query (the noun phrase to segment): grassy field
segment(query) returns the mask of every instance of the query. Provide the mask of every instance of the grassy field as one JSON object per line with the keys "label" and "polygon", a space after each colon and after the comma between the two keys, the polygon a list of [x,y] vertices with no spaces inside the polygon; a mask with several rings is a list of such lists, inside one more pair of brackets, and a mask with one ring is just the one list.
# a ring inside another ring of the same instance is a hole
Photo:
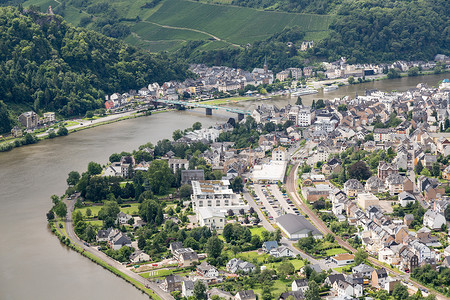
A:
{"label": "grassy field", "polygon": [[[102,207],[103,206],[85,206],[87,207],[80,208],[76,208],[74,212],[79,211],[82,213],[83,217],[87,217],[86,212],[86,211],[89,207],[91,210],[91,217],[95,217],[98,216],[98,213]],[[139,203],[133,203],[131,204],[126,204],[130,206],[128,207],[121,207],[120,210],[125,213],[131,215],[136,214],[138,213],[138,209]]]}

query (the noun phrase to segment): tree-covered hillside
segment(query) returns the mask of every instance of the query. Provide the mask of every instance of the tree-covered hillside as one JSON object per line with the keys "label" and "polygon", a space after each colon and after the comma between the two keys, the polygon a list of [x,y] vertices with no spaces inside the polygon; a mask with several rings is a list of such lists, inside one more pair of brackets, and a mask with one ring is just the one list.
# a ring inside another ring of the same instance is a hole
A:
{"label": "tree-covered hillside", "polygon": [[[251,63],[247,68],[255,67],[254,62],[260,62],[265,55],[272,56],[271,49],[276,49],[279,54],[275,55],[273,63],[275,68],[286,65],[286,56],[288,56],[290,66],[305,59],[318,58],[330,61],[338,59],[342,56],[347,57],[349,62],[371,63],[390,62],[397,60],[431,60],[438,53],[450,55],[450,1],[446,0],[302,0],[298,1],[268,0],[259,1],[247,0],[235,0],[232,4],[268,9],[291,11],[325,13],[332,12],[336,14],[331,25],[328,36],[315,44],[314,50],[307,55],[301,54],[296,56],[294,51],[287,46],[270,40],[256,43],[254,49],[237,49],[231,48],[208,51],[194,50],[189,59],[194,61],[205,60],[210,63],[221,61],[227,64],[242,65],[242,61]],[[299,41],[289,40],[294,43]]]}
{"label": "tree-covered hillside", "polygon": [[350,1],[346,0],[342,5],[336,18],[331,26],[332,30],[328,38],[324,40],[315,53],[330,58],[337,58],[341,56],[347,56],[351,61],[364,62],[388,62],[396,60],[431,60],[435,54],[441,53],[450,54],[450,0],[362,0]]}
{"label": "tree-covered hillside", "polygon": [[71,26],[58,16],[37,13],[31,10],[22,10],[10,7],[0,8],[0,98],[6,105],[0,104],[0,133],[9,131],[12,124],[5,116],[6,106],[30,108],[37,110],[52,110],[64,116],[83,114],[85,111],[101,107],[104,101],[104,95],[115,92],[121,92],[140,88],[151,82],[163,82],[169,80],[183,79],[188,75],[187,67],[184,63],[164,55],[154,55],[130,46],[119,40],[106,37],[93,31]]}

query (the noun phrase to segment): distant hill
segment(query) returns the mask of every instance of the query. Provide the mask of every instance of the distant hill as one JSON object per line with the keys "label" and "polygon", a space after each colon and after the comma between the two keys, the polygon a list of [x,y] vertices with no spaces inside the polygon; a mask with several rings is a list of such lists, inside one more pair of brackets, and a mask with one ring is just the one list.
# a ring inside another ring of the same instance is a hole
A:
{"label": "distant hill", "polygon": [[76,26],[80,25],[97,31],[109,36],[121,38],[129,43],[149,50],[153,52],[162,51],[175,51],[193,40],[203,40],[209,42],[202,47],[203,50],[210,50],[232,46],[245,46],[249,43],[266,39],[288,27],[299,26],[305,33],[305,39],[318,41],[329,35],[329,26],[332,21],[332,16],[326,15],[295,13],[289,13],[278,11],[264,11],[250,8],[226,5],[209,4],[196,1],[182,0],[137,0],[132,2],[124,0],[69,0],[59,3],[50,0],[28,0],[22,5],[39,5],[43,11],[51,4],[55,12]]}
{"label": "distant hill", "polygon": [[78,115],[103,106],[105,94],[140,88],[151,82],[162,82],[170,80],[182,80],[189,74],[185,64],[165,55],[154,55],[136,48],[116,39],[106,37],[94,31],[71,26],[59,16],[37,13],[31,10],[20,12],[18,8],[6,7],[0,9],[0,101],[0,134],[9,131],[17,113],[26,109],[55,111],[62,116]]}

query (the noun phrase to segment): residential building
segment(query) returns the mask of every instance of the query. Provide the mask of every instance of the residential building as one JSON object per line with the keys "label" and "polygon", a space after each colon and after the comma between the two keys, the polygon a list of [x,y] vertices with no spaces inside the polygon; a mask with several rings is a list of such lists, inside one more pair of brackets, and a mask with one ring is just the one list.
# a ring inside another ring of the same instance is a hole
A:
{"label": "residential building", "polygon": [[221,231],[222,231],[225,225],[226,220],[225,213],[217,209],[216,209],[209,207],[200,207],[197,211],[197,219],[199,223],[200,226],[204,226],[208,227],[212,231],[216,230],[220,232]]}
{"label": "residential building", "polygon": [[190,280],[186,280],[182,282],[182,286],[181,293],[182,291],[182,296],[187,298],[193,296],[194,284],[194,282]]}
{"label": "residential building", "polygon": [[21,113],[23,114],[19,115],[18,120],[22,125],[28,129],[32,129],[37,127],[39,124],[39,115],[38,115],[33,111],[28,111],[30,112]]}
{"label": "residential building", "polygon": [[242,272],[246,273],[253,272],[255,268],[255,267],[252,263],[246,262],[236,258],[234,258],[229,261],[228,262],[226,266],[228,272],[235,273],[239,271]]}
{"label": "residential building", "polygon": [[364,186],[356,179],[348,179],[344,184],[344,191],[348,197],[354,197],[358,195],[359,193],[363,193],[364,191]]}
{"label": "residential building", "polygon": [[189,167],[189,161],[186,159],[169,159],[168,162],[169,166],[173,171],[175,175],[177,171],[178,170],[187,170]]}
{"label": "residential building", "polygon": [[425,213],[423,217],[423,225],[433,230],[440,230],[442,225],[446,224],[446,220],[443,214],[434,211],[430,209],[425,212]]}
{"label": "residential building", "polygon": [[131,254],[129,258],[131,263],[136,263],[148,261],[150,260],[150,256],[141,250],[137,250]]}
{"label": "residential building", "polygon": [[240,195],[234,193],[229,187],[230,184],[228,180],[205,180],[203,181],[192,181],[193,192],[191,198],[194,212],[197,212],[199,208],[204,207],[214,208],[226,213],[230,209],[237,213],[241,209],[248,210],[248,205],[246,205]]}
{"label": "residential building", "polygon": [[191,184],[193,180],[194,181],[203,181],[204,179],[204,171],[203,169],[193,170],[187,170],[187,168],[184,169],[186,170],[181,170],[181,184]]}
{"label": "residential building", "polygon": [[205,261],[204,261],[199,265],[197,266],[196,270],[198,275],[209,278],[217,278],[219,275],[219,271],[213,266],[209,264]]}
{"label": "residential building", "polygon": [[384,162],[386,161],[381,161],[379,162],[378,171],[378,176],[380,179],[380,180],[384,181],[389,175],[398,173],[398,168],[395,164],[389,163]]}
{"label": "residential building", "polygon": [[255,300],[257,299],[255,294],[253,290],[246,290],[242,291],[239,291],[235,296],[235,300]]}
{"label": "residential building", "polygon": [[372,274],[372,286],[373,286],[379,289],[383,288],[384,284],[387,282],[388,276],[386,269],[382,268],[383,269],[378,269],[373,271]]}
{"label": "residential building", "polygon": [[292,291],[302,291],[304,294],[308,288],[308,281],[305,277],[304,279],[297,279],[293,281],[291,285],[292,287]]}

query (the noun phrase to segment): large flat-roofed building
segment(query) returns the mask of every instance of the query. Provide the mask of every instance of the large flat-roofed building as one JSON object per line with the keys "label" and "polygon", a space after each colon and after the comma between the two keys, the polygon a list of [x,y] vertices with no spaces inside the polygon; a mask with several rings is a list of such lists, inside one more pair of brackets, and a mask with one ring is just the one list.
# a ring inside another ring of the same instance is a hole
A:
{"label": "large flat-roofed building", "polygon": [[361,208],[365,210],[368,207],[374,205],[379,205],[379,200],[376,196],[371,193],[362,193],[357,195],[357,203]]}
{"label": "large flat-roofed building", "polygon": [[241,196],[233,192],[231,188],[229,188],[230,183],[229,180],[204,180],[202,181],[192,181],[192,193],[191,198],[193,206],[193,210],[197,212],[199,208],[206,207],[217,209],[222,212],[226,212],[230,209],[237,213],[241,209],[248,210],[248,205],[245,204]]}
{"label": "large flat-roofed building", "polygon": [[286,214],[276,219],[277,224],[283,232],[287,235],[289,239],[298,239],[308,237],[310,232],[314,238],[322,238],[323,236],[321,232],[309,222],[306,218],[301,215]]}
{"label": "large flat-roofed building", "polygon": [[252,172],[251,177],[252,180],[257,183],[277,183],[278,181],[283,182],[284,177],[287,165],[287,161],[276,161],[272,160],[270,163],[259,165],[255,165]]}

